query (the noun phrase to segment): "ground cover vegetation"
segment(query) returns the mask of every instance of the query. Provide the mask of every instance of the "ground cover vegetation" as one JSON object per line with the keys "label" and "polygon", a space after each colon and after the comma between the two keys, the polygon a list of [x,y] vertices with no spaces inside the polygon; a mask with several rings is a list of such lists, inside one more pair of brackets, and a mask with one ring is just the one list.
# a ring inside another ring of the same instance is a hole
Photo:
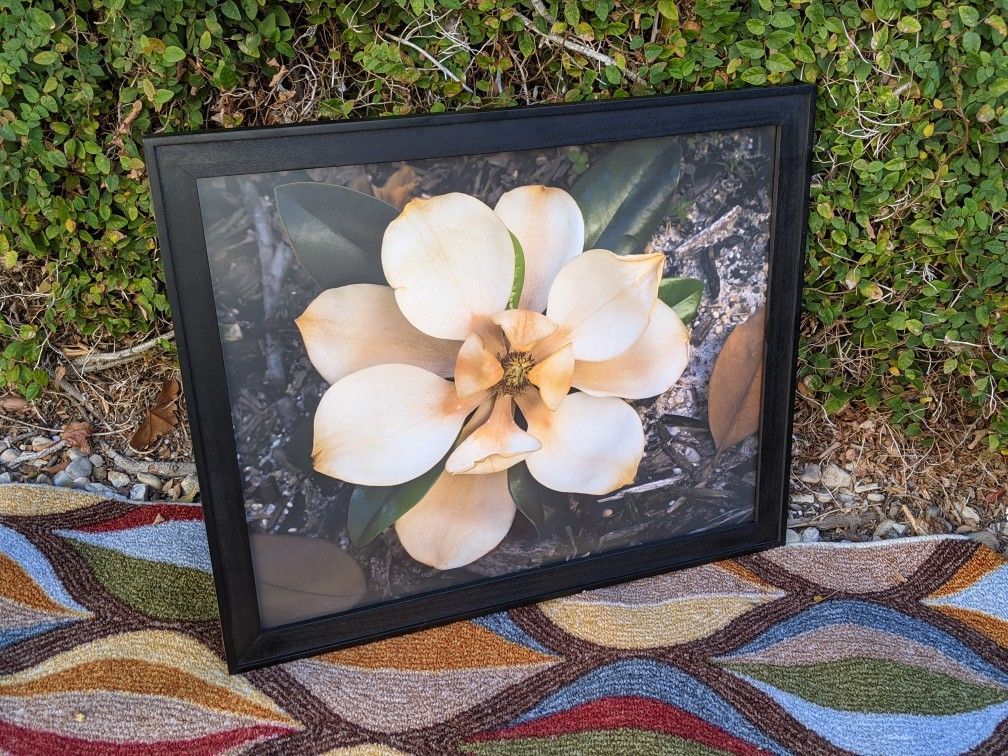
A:
{"label": "ground cover vegetation", "polygon": [[155,350],[171,358],[170,326],[141,147],[146,132],[496,107],[805,81],[819,86],[801,364],[801,393],[830,417],[867,410],[922,443],[953,430],[976,449],[1003,454],[1008,448],[1008,262],[1004,145],[1008,139],[1008,2],[777,0],[583,1],[505,0],[378,0],[289,3],[110,0],[8,0],[0,17],[0,394],[34,401],[60,389],[63,365],[93,349],[107,353],[157,338]]}

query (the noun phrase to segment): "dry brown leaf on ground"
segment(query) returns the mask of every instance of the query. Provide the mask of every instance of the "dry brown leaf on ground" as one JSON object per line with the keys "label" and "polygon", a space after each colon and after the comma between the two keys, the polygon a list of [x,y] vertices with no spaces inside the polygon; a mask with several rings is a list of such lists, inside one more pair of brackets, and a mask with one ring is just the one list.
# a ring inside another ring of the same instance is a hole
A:
{"label": "dry brown leaf on ground", "polygon": [[68,446],[78,448],[86,454],[92,453],[91,436],[95,430],[89,422],[71,422],[63,426],[61,433],[61,438]]}
{"label": "dry brown leaf on ground", "polygon": [[170,433],[178,425],[177,407],[176,403],[180,393],[180,384],[175,378],[169,378],[164,383],[149,412],[139,425],[128,443],[134,450],[143,451],[151,446],[164,436]]}
{"label": "dry brown leaf on ground", "polygon": [[761,308],[745,322],[737,326],[727,338],[715,362],[709,384],[709,421],[712,437],[719,451],[735,444],[757,431],[759,426],[761,392],[763,369],[763,338],[765,327],[765,308]]}
{"label": "dry brown leaf on ground", "polygon": [[0,409],[9,412],[18,412],[26,410],[30,404],[22,397],[15,394],[6,394],[0,397]]}
{"label": "dry brown leaf on ground", "polygon": [[413,168],[404,164],[391,175],[381,187],[372,185],[374,196],[398,208],[402,209],[414,195],[420,180]]}

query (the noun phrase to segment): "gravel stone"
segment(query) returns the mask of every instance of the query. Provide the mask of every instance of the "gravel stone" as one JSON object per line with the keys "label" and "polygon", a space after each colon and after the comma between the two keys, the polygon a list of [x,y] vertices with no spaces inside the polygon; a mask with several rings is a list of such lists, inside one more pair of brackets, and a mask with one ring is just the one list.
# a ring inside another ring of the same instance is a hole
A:
{"label": "gravel stone", "polygon": [[835,464],[829,464],[823,472],[822,477],[822,484],[830,489],[835,489],[850,488],[852,481],[852,475]]}
{"label": "gravel stone", "polygon": [[814,495],[815,500],[821,503],[829,503],[834,500],[832,495],[828,493],[822,492],[816,492]]}
{"label": "gravel stone", "polygon": [[803,504],[811,504],[815,502],[815,497],[811,494],[792,494],[790,498],[792,503]]}
{"label": "gravel stone", "polygon": [[71,487],[73,483],[73,478],[65,470],[61,470],[54,475],[53,480],[53,484],[59,487]]}
{"label": "gravel stone", "polygon": [[129,498],[136,501],[146,501],[148,494],[148,486],[144,483],[136,483],[131,488],[129,494]]}
{"label": "gravel stone", "polygon": [[93,466],[90,460],[84,456],[79,456],[76,458],[72,459],[65,469],[66,473],[72,478],[89,478],[93,470]]}
{"label": "gravel stone", "polygon": [[864,493],[877,490],[881,487],[876,483],[861,483],[854,486],[854,493]]}
{"label": "gravel stone", "polygon": [[877,492],[873,492],[868,494],[866,498],[870,501],[876,503],[885,501],[885,495]]}
{"label": "gravel stone", "polygon": [[786,532],[786,543],[789,544],[797,543],[801,542],[801,536],[796,530],[788,528]]}
{"label": "gravel stone", "polygon": [[49,475],[44,473],[40,473],[35,479],[34,483],[45,485],[52,485],[53,482]]}
{"label": "gravel stone", "polygon": [[75,460],[82,457],[86,456],[81,450],[75,447],[71,447],[67,449],[67,453],[71,460]]}
{"label": "gravel stone", "polygon": [[819,484],[822,479],[822,472],[819,466],[810,463],[805,465],[800,477],[801,481],[811,485]]}
{"label": "gravel stone", "polygon": [[987,530],[983,530],[968,534],[969,538],[981,543],[990,548],[998,552],[1001,548],[998,538],[995,534]]}
{"label": "gravel stone", "polygon": [[117,470],[112,470],[107,473],[108,482],[113,486],[117,488],[123,488],[130,485],[131,479],[129,475]]}
{"label": "gravel stone", "polygon": [[103,484],[89,481],[82,486],[88,492],[104,496],[114,497],[118,495],[114,490]]}
{"label": "gravel stone", "polygon": [[801,542],[806,543],[813,543],[821,541],[820,532],[816,527],[810,527],[803,530],[800,535]]}
{"label": "gravel stone", "polygon": [[0,484],[7,483],[12,483],[12,477],[9,472],[5,472],[0,475]]}
{"label": "gravel stone", "polygon": [[199,483],[197,477],[193,475],[188,475],[181,482],[181,490],[186,497],[192,497],[199,492]]}
{"label": "gravel stone", "polygon": [[31,446],[32,450],[38,452],[44,450],[53,444],[53,440],[45,436],[36,436],[31,441]]}
{"label": "gravel stone", "polygon": [[161,479],[149,473],[138,473],[135,478],[142,483],[155,489],[160,490],[163,484]]}
{"label": "gravel stone", "polygon": [[964,524],[974,526],[980,523],[980,514],[972,507],[967,505],[962,507],[961,514]]}
{"label": "gravel stone", "polygon": [[19,457],[20,457],[20,453],[17,449],[9,448],[0,453],[0,463],[9,464]]}
{"label": "gravel stone", "polygon": [[91,476],[93,480],[98,481],[105,481],[107,477],[107,469],[103,466],[94,466]]}
{"label": "gravel stone", "polygon": [[101,455],[97,454],[93,454],[88,457],[94,467],[105,467],[105,460]]}

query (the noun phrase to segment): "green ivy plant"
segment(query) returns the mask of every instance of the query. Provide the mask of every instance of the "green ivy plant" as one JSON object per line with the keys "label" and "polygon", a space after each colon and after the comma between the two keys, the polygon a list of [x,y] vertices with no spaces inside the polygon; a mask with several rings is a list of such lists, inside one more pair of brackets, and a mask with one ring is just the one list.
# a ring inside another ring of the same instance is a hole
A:
{"label": "green ivy plant", "polygon": [[363,4],[313,0],[297,5],[272,1],[8,0],[0,17],[0,266],[4,293],[26,295],[0,300],[0,382],[34,399],[46,387],[55,346],[115,344],[169,329],[139,135],[153,131],[508,106],[535,101],[571,101],[805,81],[820,86],[810,223],[802,377],[805,386],[832,414],[852,403],[882,409],[909,434],[927,434],[938,407],[955,396],[990,424],[989,448],[1008,451],[1008,245],[1004,145],[1008,139],[1007,0],[758,0],[741,4],[733,0],[546,0],[372,0]]}

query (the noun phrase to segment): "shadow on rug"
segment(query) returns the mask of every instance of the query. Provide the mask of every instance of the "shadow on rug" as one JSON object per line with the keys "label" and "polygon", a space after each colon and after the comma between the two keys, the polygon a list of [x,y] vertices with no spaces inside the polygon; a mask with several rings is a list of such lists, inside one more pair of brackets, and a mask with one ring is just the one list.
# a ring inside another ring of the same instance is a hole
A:
{"label": "shadow on rug", "polygon": [[59,489],[0,485],[0,750],[14,754],[305,753],[364,754],[710,754],[815,753],[915,754],[1004,753],[1008,748],[1008,566],[1002,557],[968,539],[918,539],[859,545],[799,545],[583,594],[234,677],[226,675],[200,507],[166,503],[137,505]]}

